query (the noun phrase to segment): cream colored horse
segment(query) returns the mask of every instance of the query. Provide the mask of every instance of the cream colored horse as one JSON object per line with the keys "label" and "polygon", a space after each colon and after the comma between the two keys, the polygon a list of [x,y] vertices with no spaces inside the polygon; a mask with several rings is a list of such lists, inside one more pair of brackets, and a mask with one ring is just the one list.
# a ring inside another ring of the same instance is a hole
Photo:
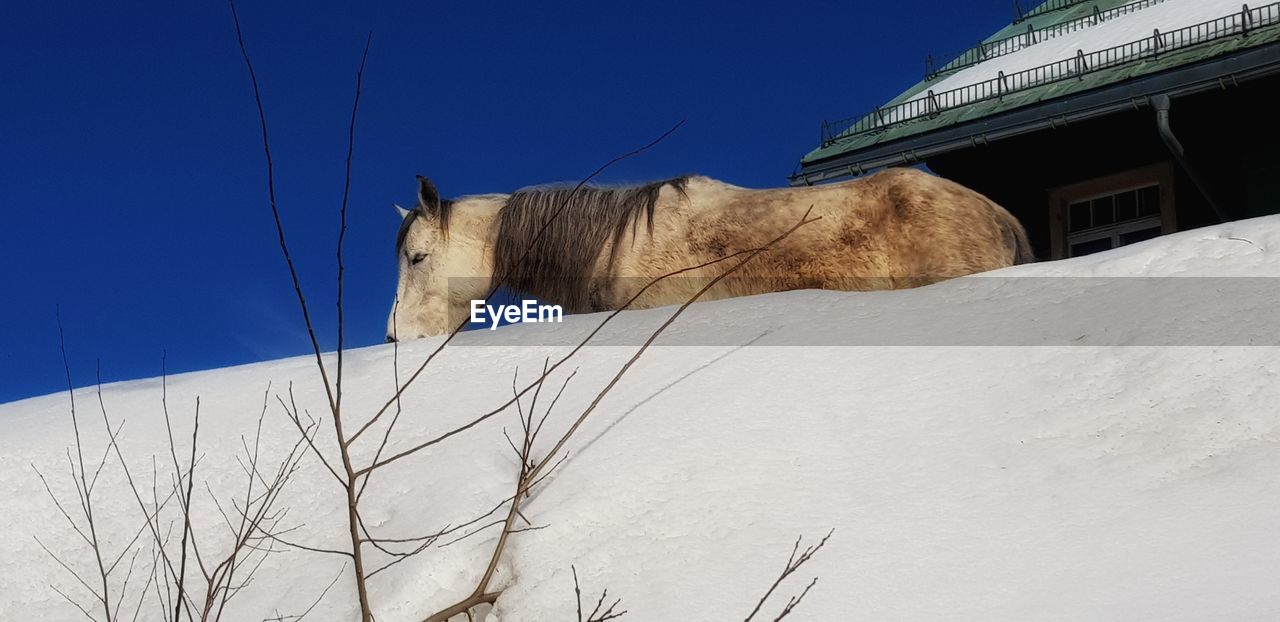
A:
{"label": "cream colored horse", "polygon": [[[631,187],[548,187],[523,190],[511,195],[480,195],[442,201],[431,182],[419,176],[418,207],[404,211],[397,242],[399,277],[396,302],[388,326],[388,339],[408,339],[448,332],[470,315],[470,301],[484,298],[497,274],[512,289],[542,302],[562,305],[568,313],[617,309],[654,278],[765,244],[798,223],[809,208],[818,220],[803,226],[703,296],[704,300],[805,288],[856,290],[906,288],[1034,260],[1022,226],[1011,214],[985,197],[956,183],[913,169],[892,169],[842,183],[809,187],[753,190],[696,175]],[[661,282],[634,301],[633,309],[681,303],[734,262],[725,262]]]}

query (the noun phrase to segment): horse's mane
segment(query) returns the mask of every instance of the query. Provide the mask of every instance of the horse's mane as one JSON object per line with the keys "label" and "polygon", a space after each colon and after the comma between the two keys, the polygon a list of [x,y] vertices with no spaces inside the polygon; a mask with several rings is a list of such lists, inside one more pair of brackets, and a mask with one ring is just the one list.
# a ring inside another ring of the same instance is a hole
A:
{"label": "horse's mane", "polygon": [[[633,243],[642,220],[652,236],[655,206],[662,187],[670,186],[683,196],[689,177],[683,176],[667,180],[626,187],[570,186],[538,187],[518,191],[509,197],[499,213],[494,254],[494,278],[505,278],[505,283],[513,290],[563,307],[569,313],[598,310],[592,295],[592,271],[606,244],[612,240],[609,259],[611,266],[629,228]],[[442,225],[449,220],[446,207],[441,214]]]}
{"label": "horse's mane", "polygon": [[[402,220],[397,233],[395,247],[397,255],[403,250],[404,244],[411,228],[416,219],[423,216],[423,209],[420,205],[419,207],[409,211]],[[442,199],[440,206],[441,217],[440,222],[443,234],[447,236],[448,230],[449,217],[455,201],[447,199]]]}

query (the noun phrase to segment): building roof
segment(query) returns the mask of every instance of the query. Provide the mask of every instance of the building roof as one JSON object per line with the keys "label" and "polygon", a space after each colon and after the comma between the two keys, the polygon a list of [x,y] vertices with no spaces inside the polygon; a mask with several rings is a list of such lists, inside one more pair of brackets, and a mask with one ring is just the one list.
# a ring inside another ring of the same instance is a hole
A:
{"label": "building roof", "polygon": [[[823,123],[823,143],[801,159],[801,171],[792,182],[805,183],[861,173],[868,168],[887,165],[885,155],[897,149],[904,164],[913,160],[914,149],[941,130],[1066,98],[1256,48],[1280,41],[1280,2],[1251,7],[1243,6],[1236,0],[1049,0],[936,70],[924,80],[865,116]],[[1055,115],[1070,112],[1058,104]],[[1271,62],[1275,53],[1262,59]]]}

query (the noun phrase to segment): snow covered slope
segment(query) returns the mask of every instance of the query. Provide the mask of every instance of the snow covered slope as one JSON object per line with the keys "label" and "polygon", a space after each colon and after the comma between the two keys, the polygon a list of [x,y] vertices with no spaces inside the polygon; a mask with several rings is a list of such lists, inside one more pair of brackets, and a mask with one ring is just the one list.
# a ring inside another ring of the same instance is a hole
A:
{"label": "snow covered slope", "polygon": [[[1280,216],[1181,233],[1081,259],[1019,267],[919,290],[875,293],[798,292],[696,304],[634,368],[570,444],[568,458],[525,506],[525,516],[544,529],[517,534],[496,578],[503,591],[492,621],[576,620],[571,564],[591,601],[605,587],[629,612],[622,620],[742,620],[776,577],[799,534],[813,541],[835,528],[831,541],[765,607],[768,620],[815,575],[819,581],[789,620],[873,620],[1260,620],[1280,618],[1280,416],[1280,350],[1275,332],[1251,332],[1280,302],[1273,287],[1213,295],[1260,279],[1186,279],[1189,294],[1159,303],[1189,321],[1129,342],[1117,332],[1144,330],[1102,306],[1083,304],[1107,336],[1076,339],[1064,327],[1035,346],[1028,331],[1003,346],[950,346],[935,332],[919,339],[922,306],[956,324],[1025,327],[1091,295],[1091,285],[1049,290],[988,287],[1023,277],[1274,277],[1280,274]],[[82,616],[49,586],[86,603],[88,592],[42,550],[35,537],[88,577],[92,559],[44,492],[34,464],[62,499],[75,499],[66,465],[72,434],[65,393],[0,405],[0,513],[0,619],[72,620]],[[429,531],[483,513],[509,493],[517,467],[501,431],[519,425],[509,412],[378,475],[365,501],[371,528],[392,537]],[[556,327],[541,325],[468,333],[407,394],[393,450],[447,430],[506,400],[516,366],[529,379],[545,358],[567,350],[562,344],[594,327],[600,316],[578,316]],[[291,382],[299,405],[317,416],[326,409],[311,359],[295,359],[170,377],[167,396],[182,439],[189,438],[194,399],[201,396],[201,460],[196,479],[216,495],[231,494],[241,481],[235,455],[262,410],[265,390],[285,395]],[[423,554],[373,578],[372,598],[382,621],[415,620],[471,591],[497,535],[497,529]],[[340,558],[296,550],[272,556],[233,604],[227,619],[249,620],[304,611],[344,567]],[[120,438],[135,474],[150,483],[151,456],[168,457],[158,379],[104,386],[103,400],[114,421],[127,421]],[[310,459],[282,498],[293,540],[318,548],[343,548],[344,498],[321,465]],[[634,350],[626,335],[645,334],[671,312],[660,309],[624,314],[613,345],[587,348],[574,360],[577,372],[547,425],[562,431]],[[352,416],[369,416],[392,392],[392,347],[378,346],[349,353],[345,402]],[[100,529],[118,552],[142,524],[117,468],[107,467],[96,486]],[[355,592],[344,574],[306,620],[354,620]],[[88,448],[101,453],[103,434],[93,390],[75,392]],[[294,443],[290,423],[271,405],[264,431],[272,457]],[[211,551],[222,520],[205,493],[195,528]],[[400,373],[407,373],[439,342],[429,339],[400,346]],[[879,345],[846,346],[869,329],[879,333]],[[160,607],[148,600],[140,618],[160,619]]]}

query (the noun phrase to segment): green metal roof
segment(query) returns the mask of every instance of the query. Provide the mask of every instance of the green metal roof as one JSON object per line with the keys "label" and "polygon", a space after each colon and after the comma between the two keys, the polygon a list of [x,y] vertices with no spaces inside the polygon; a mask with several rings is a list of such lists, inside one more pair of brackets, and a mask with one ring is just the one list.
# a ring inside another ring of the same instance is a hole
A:
{"label": "green metal roof", "polygon": [[[1091,15],[1095,6],[1100,10],[1107,10],[1133,1],[1131,0],[1098,0],[1097,2],[1078,4],[1058,10],[1034,16],[1018,22],[1009,24],[982,41],[987,44],[1023,34],[1029,26],[1037,30],[1076,20]],[[885,107],[908,100],[925,91],[938,80],[922,80],[898,96],[886,103]],[[944,75],[948,66],[944,65]]]}
{"label": "green metal roof", "polygon": [[[1199,44],[1152,57],[1135,60],[1119,66],[1084,73],[1080,76],[1006,94],[1002,98],[979,101],[942,111],[930,116],[892,124],[874,131],[857,133],[850,132],[810,152],[801,159],[802,166],[840,155],[852,153],[877,145],[920,134],[1032,104],[1077,93],[1249,48],[1280,41],[1280,26],[1272,25],[1241,36],[1233,36]],[[1039,15],[1005,27],[986,39],[984,43],[996,41],[1025,32],[1029,23],[1037,30],[1089,16],[1095,9],[1104,11],[1126,4],[1132,0],[1098,0]],[[936,80],[920,82],[886,104],[885,108],[908,101],[927,90]]]}

